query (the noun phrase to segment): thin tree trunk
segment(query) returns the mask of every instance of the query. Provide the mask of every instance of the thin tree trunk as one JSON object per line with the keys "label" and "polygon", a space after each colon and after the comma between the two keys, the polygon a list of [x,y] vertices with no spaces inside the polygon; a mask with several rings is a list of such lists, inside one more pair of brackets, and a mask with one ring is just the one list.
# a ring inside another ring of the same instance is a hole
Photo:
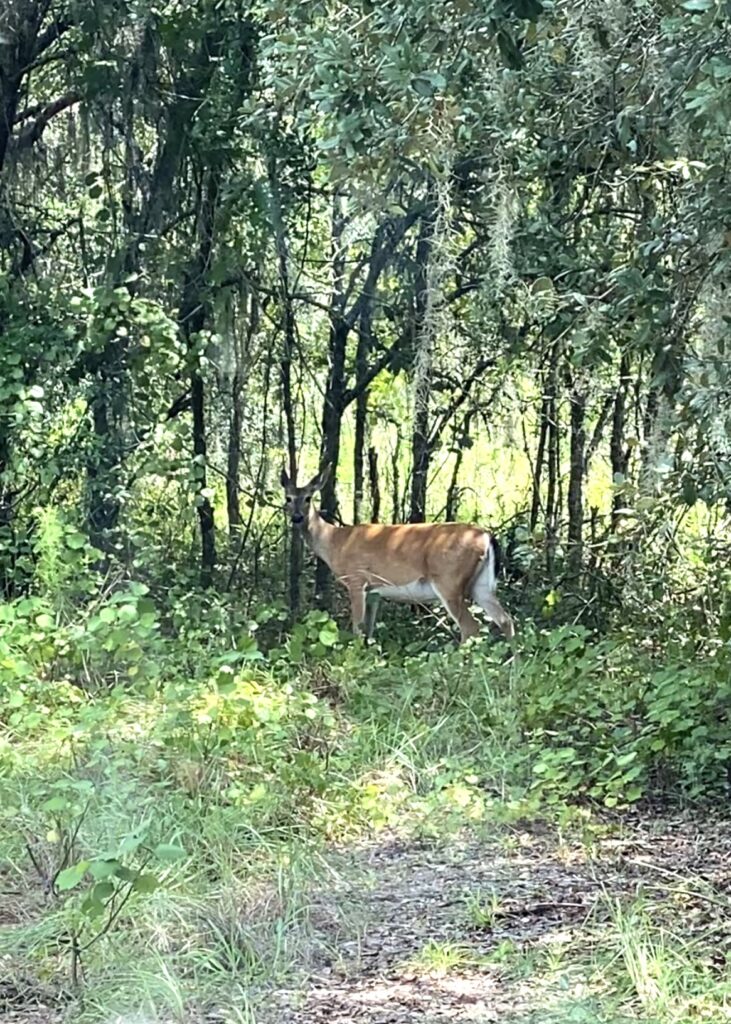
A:
{"label": "thin tree trunk", "polygon": [[[630,354],[625,350],[622,354],[619,370],[619,377],[613,411],[610,445],[610,458],[613,482],[617,482],[617,478],[625,478],[628,466],[628,455],[624,446],[624,436],[626,412],[626,398],[631,381],[630,374]],[[612,529],[616,528],[621,517],[620,510],[624,504],[624,500],[620,494],[614,493],[612,500]]]}
{"label": "thin tree trunk", "polygon": [[555,554],[559,513],[559,484],[560,462],[557,393],[557,368],[558,354],[555,346],[551,356],[546,387],[547,403],[547,468],[548,472],[546,502],[546,564],[549,576],[553,580],[555,564]]}
{"label": "thin tree trunk", "polygon": [[242,398],[243,382],[241,374],[235,373],[232,384],[232,405],[230,418],[227,457],[226,492],[227,518],[229,533],[229,543],[234,548],[238,543],[238,535],[241,528],[242,520],[239,497],[239,475],[243,418],[243,403]]}
{"label": "thin tree trunk", "polygon": [[207,171],[201,186],[197,224],[197,251],[185,274],[180,314],[190,359],[191,408],[193,421],[193,442],[194,468],[198,493],[197,502],[201,544],[201,558],[200,581],[203,588],[211,587],[217,559],[216,550],[214,511],[207,493],[207,452],[205,386],[201,370],[199,338],[210,318],[210,304],[206,291],[207,277],[211,259],[215,226],[215,213],[218,199],[219,179],[216,173]]}
{"label": "thin tree trunk", "polygon": [[235,364],[231,387],[231,408],[229,422],[227,454],[226,495],[227,518],[229,534],[229,544],[234,548],[237,544],[242,521],[239,497],[239,479],[243,417],[243,394],[244,378],[241,339],[236,325],[234,325],[234,354]]}
{"label": "thin tree trunk", "polygon": [[371,522],[376,523],[380,521],[380,512],[381,500],[378,465],[378,453],[374,447],[369,447],[368,452],[369,482],[371,506]]}
{"label": "thin tree trunk", "polygon": [[213,581],[213,574],[217,560],[215,538],[215,525],[213,507],[205,491],[207,487],[207,445],[206,430],[205,385],[198,365],[191,374],[191,405],[193,421],[193,449],[197,467],[196,474],[198,489],[197,503],[201,543],[201,562],[200,581],[203,588],[209,588]]}
{"label": "thin tree trunk", "polygon": [[[465,447],[463,443],[458,443],[457,452],[446,500],[446,518],[449,523],[457,520],[460,500],[459,475],[464,456]],[[474,411],[470,411],[465,416],[459,430],[460,437],[468,435]]]}
{"label": "thin tree trunk", "polygon": [[[94,384],[90,400],[90,407],[94,440],[87,459],[87,529],[91,543],[101,551],[109,555],[116,544],[114,536],[119,519],[120,507],[118,491],[118,473],[122,458],[121,425],[124,402],[122,372],[120,365],[113,365],[111,375],[105,367]],[[103,558],[100,568],[104,569],[108,563],[108,558]]]}
{"label": "thin tree trunk", "polygon": [[399,425],[395,424],[397,432],[395,446],[392,458],[391,474],[392,478],[392,491],[391,495],[392,507],[392,516],[391,521],[394,523],[402,522],[400,494],[400,481],[399,462],[401,451],[401,435],[399,429]]}
{"label": "thin tree trunk", "polygon": [[[350,327],[345,318],[345,253],[343,247],[343,234],[346,220],[343,196],[336,193],[333,199],[331,231],[332,290],[330,304],[330,318],[328,351],[329,371],[323,403],[322,420],[321,464],[330,463],[332,470],[321,491],[321,512],[326,519],[331,520],[337,515],[336,481],[339,458],[346,386],[345,367],[347,344]],[[319,560],[316,568],[315,587],[316,599],[321,606],[329,608],[331,597],[331,575],[325,563]]]}
{"label": "thin tree trunk", "polygon": [[429,419],[430,411],[429,394],[432,376],[433,352],[432,326],[429,322],[429,265],[433,247],[436,218],[436,212],[432,204],[423,217],[416,249],[416,269],[414,287],[413,333],[415,344],[414,387],[415,402],[412,439],[412,471],[409,522],[414,523],[425,522],[428,474],[431,451],[429,439]]}
{"label": "thin tree trunk", "polygon": [[546,452],[550,405],[550,397],[547,391],[547,384],[544,380],[541,402],[539,432],[534,473],[533,475],[531,508],[529,524],[531,532],[535,530],[538,522],[541,506],[541,484]]}
{"label": "thin tree trunk", "polygon": [[228,442],[226,487],[227,515],[231,546],[238,546],[238,537],[242,524],[242,520],[239,497],[239,478],[244,411],[243,398],[245,382],[246,364],[250,344],[258,328],[259,316],[258,298],[253,290],[245,296],[248,318],[245,336],[237,332],[234,341],[235,350],[234,354],[235,366],[231,389],[231,411]]}
{"label": "thin tree trunk", "polygon": [[[269,159],[268,170],[271,200],[271,211],[277,257],[279,281],[279,292],[283,321],[283,342],[280,360],[280,378],[283,414],[285,418],[288,461],[288,474],[291,480],[297,481],[297,462],[296,425],[292,389],[292,363],[296,345],[296,326],[289,282],[289,260],[287,236],[282,209],[281,193],[276,161],[273,157]],[[303,563],[303,542],[301,531],[292,527],[290,533],[288,576],[289,603],[290,615],[293,620],[298,614],[301,602],[301,579]]]}
{"label": "thin tree trunk", "polygon": [[570,384],[570,462],[568,496],[568,540],[569,544],[568,567],[570,577],[576,579],[580,578],[582,561],[583,523],[583,491],[585,448],[586,439],[585,433],[586,396],[575,379]]}
{"label": "thin tree trunk", "polygon": [[356,388],[358,392],[355,413],[353,522],[357,525],[361,520],[364,492],[364,455],[367,415],[368,389],[362,386],[368,367],[368,363],[371,347],[371,334],[370,319],[371,305],[367,302],[361,315],[355,365],[356,375]]}

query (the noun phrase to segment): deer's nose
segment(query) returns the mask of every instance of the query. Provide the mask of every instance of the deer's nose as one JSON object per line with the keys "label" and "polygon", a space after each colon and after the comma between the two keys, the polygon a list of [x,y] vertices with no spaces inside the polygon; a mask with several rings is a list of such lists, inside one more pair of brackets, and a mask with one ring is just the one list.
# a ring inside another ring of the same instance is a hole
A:
{"label": "deer's nose", "polygon": [[292,520],[293,524],[297,525],[301,525],[304,521],[304,516],[301,514],[296,514],[292,516]]}

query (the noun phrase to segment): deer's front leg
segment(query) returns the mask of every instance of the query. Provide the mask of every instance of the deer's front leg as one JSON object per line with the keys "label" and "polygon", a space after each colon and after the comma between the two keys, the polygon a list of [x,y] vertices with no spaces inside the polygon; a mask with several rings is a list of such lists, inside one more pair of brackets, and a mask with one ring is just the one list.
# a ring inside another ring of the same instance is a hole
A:
{"label": "deer's front leg", "polygon": [[366,594],[365,587],[362,582],[348,584],[351,609],[353,632],[364,634],[366,633]]}
{"label": "deer's front leg", "polygon": [[380,600],[380,596],[376,593],[371,594],[370,599],[366,591],[365,634],[369,640],[373,638],[376,622]]}

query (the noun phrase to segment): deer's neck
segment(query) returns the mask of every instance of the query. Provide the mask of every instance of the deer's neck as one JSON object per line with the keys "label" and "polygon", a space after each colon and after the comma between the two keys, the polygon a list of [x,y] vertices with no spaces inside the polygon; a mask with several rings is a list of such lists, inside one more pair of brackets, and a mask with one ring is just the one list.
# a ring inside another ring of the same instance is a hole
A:
{"label": "deer's neck", "polygon": [[331,558],[331,550],[334,539],[340,528],[324,520],[317,509],[311,506],[306,525],[305,534],[306,541],[316,555],[329,565]]}

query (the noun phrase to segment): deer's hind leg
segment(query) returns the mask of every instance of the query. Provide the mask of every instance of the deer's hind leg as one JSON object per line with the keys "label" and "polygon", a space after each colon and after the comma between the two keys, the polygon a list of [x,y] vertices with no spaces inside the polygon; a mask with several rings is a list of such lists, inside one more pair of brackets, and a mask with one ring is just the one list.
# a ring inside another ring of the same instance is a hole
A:
{"label": "deer's hind leg", "polygon": [[460,629],[461,642],[479,633],[480,629],[479,624],[470,611],[462,588],[450,587],[439,581],[432,580],[432,585],[436,594],[444,608]]}

